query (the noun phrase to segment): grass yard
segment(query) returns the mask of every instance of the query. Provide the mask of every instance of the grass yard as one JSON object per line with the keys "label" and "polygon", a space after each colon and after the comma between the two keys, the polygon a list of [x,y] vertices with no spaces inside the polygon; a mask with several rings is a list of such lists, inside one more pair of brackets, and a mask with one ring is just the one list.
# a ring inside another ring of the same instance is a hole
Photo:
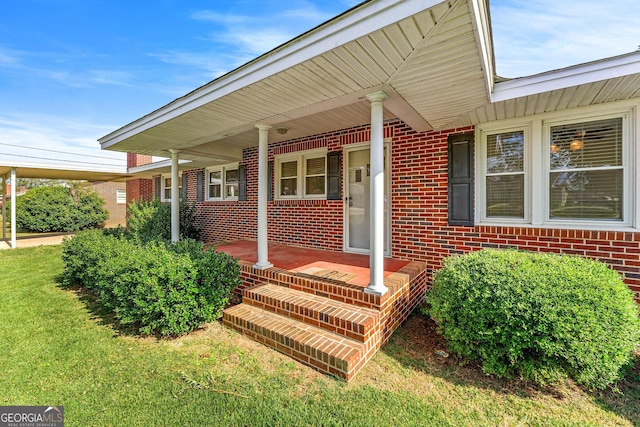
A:
{"label": "grass yard", "polygon": [[621,385],[619,392],[587,393],[572,385],[542,390],[517,381],[508,382],[486,377],[474,366],[459,367],[454,357],[443,358],[434,354],[443,344],[441,338],[433,333],[433,324],[414,314],[396,333],[389,344],[375,356],[350,384],[324,376],[215,323],[182,338],[164,341],[136,337],[116,329],[91,303],[91,299],[80,291],[63,289],[55,282],[62,269],[60,245],[0,252],[0,405],[64,405],[66,426],[118,426],[291,425],[472,426],[552,425],[565,426],[640,425],[640,368],[636,368],[633,379]]}

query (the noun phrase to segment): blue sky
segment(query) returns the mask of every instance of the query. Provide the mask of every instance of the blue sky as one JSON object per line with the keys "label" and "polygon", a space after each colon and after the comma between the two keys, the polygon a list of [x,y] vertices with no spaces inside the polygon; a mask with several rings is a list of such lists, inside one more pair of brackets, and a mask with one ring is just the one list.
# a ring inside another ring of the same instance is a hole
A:
{"label": "blue sky", "polygon": [[[125,164],[124,155],[100,150],[98,138],[158,108],[359,3],[355,1],[287,0],[242,0],[238,1],[202,0],[16,0],[3,2],[0,12],[0,162],[10,161],[69,164],[79,162],[94,167]],[[640,0],[492,0],[491,6],[497,73],[507,77],[522,76],[634,51],[640,46]]]}

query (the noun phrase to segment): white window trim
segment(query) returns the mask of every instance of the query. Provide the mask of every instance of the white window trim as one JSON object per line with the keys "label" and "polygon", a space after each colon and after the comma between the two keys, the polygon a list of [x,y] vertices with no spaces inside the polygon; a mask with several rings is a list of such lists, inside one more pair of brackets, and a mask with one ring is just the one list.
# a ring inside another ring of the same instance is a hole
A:
{"label": "white window trim", "polygon": [[[477,144],[475,156],[476,163],[475,220],[477,225],[500,226],[510,226],[517,225],[547,228],[598,230],[629,230],[629,228],[640,228],[640,196],[637,182],[639,178],[640,150],[637,146],[640,142],[640,104],[636,101],[623,101],[602,106],[594,106],[574,109],[569,112],[541,114],[528,120],[512,119],[476,125],[476,138]],[[563,220],[549,218],[549,176],[550,162],[548,151],[551,126],[567,123],[577,123],[617,117],[622,118],[623,146],[623,220],[581,220],[577,219]],[[525,220],[513,220],[505,218],[486,218],[486,187],[485,183],[486,161],[486,135],[519,129],[525,129]]]}
{"label": "white window trim", "polygon": [[[165,184],[166,178],[171,178],[171,173],[167,173],[169,174],[162,174],[161,177],[161,201],[164,202],[169,202],[171,201],[171,197],[167,198],[165,195],[166,186]],[[179,189],[179,194],[181,194],[182,190],[182,172],[179,172],[179,182],[180,180]]]}
{"label": "white window trim", "polygon": [[[230,197],[226,196],[226,170],[239,170],[239,163],[232,163],[230,164],[221,165],[219,166],[209,167],[205,169],[205,201],[237,201],[239,196]],[[209,191],[210,179],[209,174],[212,172],[216,172],[221,171],[221,197],[209,197]]]}
{"label": "white window trim", "polygon": [[[327,195],[327,166],[326,162],[327,148],[320,148],[281,155],[274,157],[274,179],[275,183],[274,190],[275,200],[319,200],[326,199]],[[311,158],[317,158],[324,157],[325,165],[325,190],[323,194],[306,194],[306,159]],[[297,161],[297,182],[296,195],[281,195],[281,175],[280,177],[281,164],[290,161]]]}
{"label": "white window trim", "polygon": [[[505,225],[524,224],[530,223],[531,219],[530,212],[531,187],[530,170],[531,156],[530,154],[531,126],[529,122],[523,122],[501,127],[487,127],[480,130],[479,143],[476,150],[477,163],[476,174],[476,206],[478,207],[476,215],[481,223],[493,223],[498,222]],[[486,155],[487,149],[487,136],[501,133],[523,131],[524,137],[524,157],[523,162],[524,188],[524,218],[492,217],[486,217],[486,189],[487,159]]]}
{"label": "white window trim", "polygon": [[569,219],[551,219],[549,216],[549,209],[550,203],[548,190],[549,186],[550,164],[550,156],[546,152],[544,159],[544,174],[542,184],[546,190],[542,205],[545,223],[552,224],[556,224],[563,227],[573,224],[577,222],[581,225],[591,228],[597,228],[600,224],[617,225],[623,227],[629,227],[633,225],[631,211],[632,200],[630,166],[630,154],[631,156],[630,140],[629,111],[622,113],[617,113],[593,115],[585,115],[578,118],[560,118],[557,120],[549,120],[544,122],[543,127],[543,140],[542,147],[549,147],[550,143],[550,131],[551,127],[565,124],[570,124],[615,118],[622,118],[622,157],[623,181],[622,220],[594,220],[596,221]]}

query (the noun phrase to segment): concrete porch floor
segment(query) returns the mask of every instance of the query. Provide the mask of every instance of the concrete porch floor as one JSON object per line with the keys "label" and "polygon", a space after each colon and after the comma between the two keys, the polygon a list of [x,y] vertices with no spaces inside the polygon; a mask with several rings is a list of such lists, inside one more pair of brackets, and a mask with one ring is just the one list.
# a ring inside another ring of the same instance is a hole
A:
{"label": "concrete porch floor", "polygon": [[[297,273],[303,273],[342,281],[354,285],[365,287],[369,284],[369,255],[328,251],[317,249],[305,248],[269,243],[269,260],[275,267]],[[240,240],[213,245],[216,249],[247,262],[253,263],[257,262],[257,241]],[[384,263],[384,277],[397,272],[409,263],[408,261],[385,258]]]}

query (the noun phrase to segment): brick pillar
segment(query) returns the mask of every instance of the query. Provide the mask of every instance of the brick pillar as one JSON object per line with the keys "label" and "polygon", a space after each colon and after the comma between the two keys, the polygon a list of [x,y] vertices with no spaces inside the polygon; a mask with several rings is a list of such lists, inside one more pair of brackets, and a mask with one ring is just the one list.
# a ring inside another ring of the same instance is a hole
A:
{"label": "brick pillar", "polygon": [[[149,200],[154,197],[153,180],[137,178],[127,181],[126,191],[127,197],[127,204],[134,200]],[[130,168],[147,164],[152,163],[152,156],[133,153],[127,153],[127,167]]]}

